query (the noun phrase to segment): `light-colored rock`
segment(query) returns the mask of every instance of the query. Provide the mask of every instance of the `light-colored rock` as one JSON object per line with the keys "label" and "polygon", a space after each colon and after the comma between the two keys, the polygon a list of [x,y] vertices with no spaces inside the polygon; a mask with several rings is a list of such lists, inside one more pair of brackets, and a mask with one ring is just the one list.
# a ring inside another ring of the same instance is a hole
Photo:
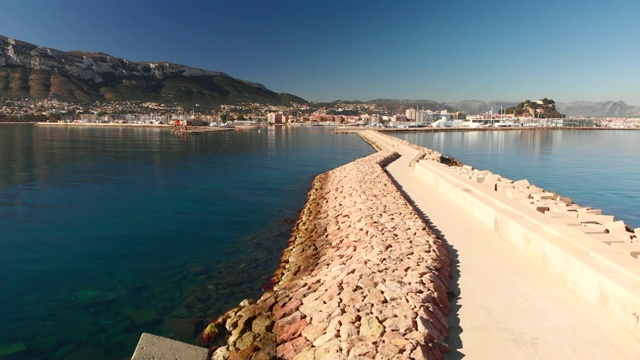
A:
{"label": "light-colored rock", "polygon": [[380,337],[384,331],[384,327],[375,316],[367,315],[362,318],[360,327],[359,332],[359,336],[369,336]]}
{"label": "light-colored rock", "polygon": [[391,359],[400,353],[401,349],[397,346],[393,344],[389,343],[382,343],[378,348],[377,353],[375,359],[385,360],[387,359]]}
{"label": "light-colored rock", "polygon": [[338,335],[334,332],[330,332],[320,336],[313,341],[313,346],[315,347],[319,347],[325,344],[331,340],[337,339],[336,335]]}
{"label": "light-colored rock", "polygon": [[228,347],[229,346],[223,346],[217,349],[216,349],[212,355],[211,360],[227,360],[229,357],[230,351]]}

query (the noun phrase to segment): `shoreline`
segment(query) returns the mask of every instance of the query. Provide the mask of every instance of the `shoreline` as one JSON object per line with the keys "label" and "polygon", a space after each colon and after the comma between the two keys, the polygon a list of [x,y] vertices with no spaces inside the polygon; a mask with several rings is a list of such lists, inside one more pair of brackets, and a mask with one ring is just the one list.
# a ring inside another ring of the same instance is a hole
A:
{"label": "shoreline", "polygon": [[154,124],[129,124],[107,123],[70,123],[48,122],[36,122],[31,124],[33,124],[36,126],[42,126],[65,127],[134,127],[157,128],[165,128],[170,129],[176,127],[172,125]]}
{"label": "shoreline", "polygon": [[184,135],[196,135],[209,132],[214,132],[235,130],[235,128],[229,127],[192,126],[187,129],[179,128],[173,125],[159,124],[130,124],[108,123],[59,123],[37,122],[32,124],[36,126],[67,127],[91,127],[114,128],[148,128],[172,130],[173,134]]}
{"label": "shoreline", "polygon": [[355,133],[370,130],[383,133],[406,132],[469,132],[478,131],[482,132],[503,131],[534,131],[557,130],[571,130],[584,131],[591,130],[595,131],[604,130],[610,131],[615,130],[628,130],[635,131],[640,130],[640,128],[622,128],[600,127],[501,127],[479,128],[467,128],[463,127],[449,128],[435,128],[431,127],[413,128],[365,128],[343,127],[338,127],[334,129],[334,133]]}

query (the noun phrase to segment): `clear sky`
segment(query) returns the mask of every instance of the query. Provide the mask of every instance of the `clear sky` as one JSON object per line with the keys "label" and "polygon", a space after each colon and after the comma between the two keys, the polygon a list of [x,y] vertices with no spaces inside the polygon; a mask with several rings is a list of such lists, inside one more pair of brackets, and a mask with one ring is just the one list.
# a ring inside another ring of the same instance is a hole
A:
{"label": "clear sky", "polygon": [[168,61],[209,70],[221,71],[238,78],[261,83],[274,91],[292,93],[310,101],[369,100],[378,98],[429,99],[437,101],[476,100],[521,100],[547,97],[560,102],[622,100],[631,105],[640,105],[640,0],[539,0],[436,0],[407,1],[399,0],[290,0],[200,0],[108,0],[0,0],[0,35],[66,51],[73,50],[99,51],[134,61]]}

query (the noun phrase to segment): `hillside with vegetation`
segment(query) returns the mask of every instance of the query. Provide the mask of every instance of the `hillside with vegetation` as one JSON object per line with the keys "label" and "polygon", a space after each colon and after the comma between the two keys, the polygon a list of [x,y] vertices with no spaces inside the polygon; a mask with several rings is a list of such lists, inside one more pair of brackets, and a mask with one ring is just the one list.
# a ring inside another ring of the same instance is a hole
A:
{"label": "hillside with vegetation", "polygon": [[556,110],[554,100],[543,98],[543,99],[536,101],[527,100],[519,103],[515,106],[508,107],[505,111],[506,114],[513,114],[518,117],[552,118],[563,118],[566,116]]}

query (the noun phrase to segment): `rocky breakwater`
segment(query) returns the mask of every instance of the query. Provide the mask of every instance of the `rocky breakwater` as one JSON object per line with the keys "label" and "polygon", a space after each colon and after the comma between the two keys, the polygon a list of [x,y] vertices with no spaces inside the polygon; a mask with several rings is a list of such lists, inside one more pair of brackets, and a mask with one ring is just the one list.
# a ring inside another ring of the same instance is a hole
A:
{"label": "rocky breakwater", "polygon": [[450,277],[450,260],[446,248],[405,199],[382,168],[399,156],[395,152],[382,151],[317,176],[313,181],[312,188],[274,278],[275,288],[266,292],[254,303],[247,301],[219,318],[203,332],[204,340],[216,337],[225,339],[224,344],[213,352],[212,359],[440,359],[447,349],[446,340],[448,329],[446,315],[450,309],[447,293]]}

